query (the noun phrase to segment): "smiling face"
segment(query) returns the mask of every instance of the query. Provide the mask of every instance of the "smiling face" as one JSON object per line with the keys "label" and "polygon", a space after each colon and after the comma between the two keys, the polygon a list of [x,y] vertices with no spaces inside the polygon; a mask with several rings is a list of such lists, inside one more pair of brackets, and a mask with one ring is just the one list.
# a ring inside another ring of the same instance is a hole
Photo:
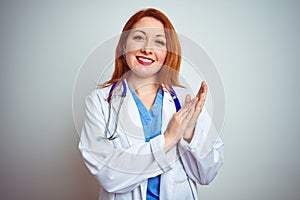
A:
{"label": "smiling face", "polygon": [[124,48],[125,50],[125,56],[127,64],[133,73],[131,74],[143,78],[155,77],[161,68],[164,63],[167,54],[166,39],[164,28],[163,24],[158,20],[154,18],[150,17],[144,17],[136,23],[133,27],[129,34]]}

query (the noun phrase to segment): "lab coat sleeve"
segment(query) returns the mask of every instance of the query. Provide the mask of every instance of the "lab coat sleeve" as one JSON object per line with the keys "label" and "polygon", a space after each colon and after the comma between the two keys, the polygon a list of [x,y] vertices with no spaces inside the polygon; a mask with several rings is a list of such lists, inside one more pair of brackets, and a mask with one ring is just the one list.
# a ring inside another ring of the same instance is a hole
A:
{"label": "lab coat sleeve", "polygon": [[[151,177],[154,177],[173,168],[176,152],[175,148],[165,154],[164,149],[164,139],[163,134],[154,138],[149,142],[143,142],[130,146],[127,148],[116,148],[111,140],[104,139],[105,127],[106,123],[105,119],[103,106],[107,106],[105,101],[95,91],[86,98],[85,119],[80,138],[79,147],[86,165],[93,175],[94,174],[103,188],[109,192],[118,193],[123,193],[131,191],[138,186],[144,181]],[[118,138],[114,140],[120,140]]]}
{"label": "lab coat sleeve", "polygon": [[223,143],[220,138],[218,133],[213,124],[206,110],[204,108],[200,115],[196,125],[194,135],[190,143],[188,143],[182,139],[178,144],[178,149],[182,163],[187,174],[189,178],[202,185],[208,185],[215,177],[219,169],[222,165],[224,160]]}

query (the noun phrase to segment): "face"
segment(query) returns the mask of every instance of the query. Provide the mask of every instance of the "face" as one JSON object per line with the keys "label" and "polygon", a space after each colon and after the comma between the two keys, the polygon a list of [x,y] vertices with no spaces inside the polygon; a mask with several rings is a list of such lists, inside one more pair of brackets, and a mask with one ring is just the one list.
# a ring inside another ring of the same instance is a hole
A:
{"label": "face", "polygon": [[166,41],[167,43],[163,24],[158,20],[154,18],[150,17],[144,17],[136,23],[130,33],[127,39],[125,46],[125,53],[126,61],[133,74],[137,76],[145,78],[158,75],[156,74],[161,69],[167,54]]}

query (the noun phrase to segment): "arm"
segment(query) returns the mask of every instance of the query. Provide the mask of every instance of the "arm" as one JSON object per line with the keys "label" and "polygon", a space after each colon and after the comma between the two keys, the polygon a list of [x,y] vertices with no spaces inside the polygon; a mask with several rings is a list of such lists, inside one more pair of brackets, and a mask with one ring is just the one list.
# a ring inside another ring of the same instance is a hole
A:
{"label": "arm", "polygon": [[214,179],[223,163],[224,157],[224,153],[223,144],[221,140],[218,135],[218,133],[213,125],[209,116],[204,108],[195,127],[193,137],[189,143],[183,139],[178,143],[178,148],[182,163],[187,174],[194,181],[203,185],[207,185]]}
{"label": "arm", "polygon": [[[169,170],[172,168],[171,164],[175,157],[175,148],[171,149],[168,153],[165,153],[164,148],[164,136],[162,135],[156,137],[149,142],[142,142],[125,149],[115,148],[112,141],[105,139],[98,139],[105,137],[104,132],[106,123],[104,118],[103,107],[106,102],[100,102],[96,92],[94,92],[86,98],[85,120],[81,135],[81,139],[79,145],[84,161],[91,173],[95,175],[103,188],[105,188],[108,192],[121,193],[127,192],[132,190],[150,177],[153,177]],[[121,138],[117,138],[116,140],[121,140]]]}
{"label": "arm", "polygon": [[[217,173],[223,162],[223,144],[221,140],[218,135],[218,132],[215,128],[207,112],[203,107],[205,102],[206,96],[208,89],[206,83],[202,82],[199,90],[196,96],[199,98],[198,102],[196,103],[195,108],[190,114],[192,116],[186,129],[182,139],[178,144],[178,148],[181,158],[183,165],[188,176],[195,181],[201,184],[209,184],[213,180]],[[191,98],[190,95],[186,95],[185,104],[191,102]]]}

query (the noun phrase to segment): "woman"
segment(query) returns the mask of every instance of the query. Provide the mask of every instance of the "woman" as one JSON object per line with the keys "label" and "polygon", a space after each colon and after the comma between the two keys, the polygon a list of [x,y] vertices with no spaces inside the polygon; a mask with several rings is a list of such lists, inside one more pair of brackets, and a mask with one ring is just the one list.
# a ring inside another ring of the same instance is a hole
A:
{"label": "woman", "polygon": [[111,79],[89,95],[86,99],[86,115],[79,146],[88,169],[96,176],[100,184],[100,199],[181,199],[198,199],[196,184],[208,184],[213,180],[223,161],[223,144],[219,138],[207,155],[200,155],[210,124],[209,116],[203,107],[207,92],[207,85],[203,81],[196,97],[192,99],[187,90],[179,84],[178,80],[181,58],[181,50],[179,41],[173,26],[167,17],[158,10],[149,8],[138,12],[131,17],[125,25],[116,49],[115,69]]}

